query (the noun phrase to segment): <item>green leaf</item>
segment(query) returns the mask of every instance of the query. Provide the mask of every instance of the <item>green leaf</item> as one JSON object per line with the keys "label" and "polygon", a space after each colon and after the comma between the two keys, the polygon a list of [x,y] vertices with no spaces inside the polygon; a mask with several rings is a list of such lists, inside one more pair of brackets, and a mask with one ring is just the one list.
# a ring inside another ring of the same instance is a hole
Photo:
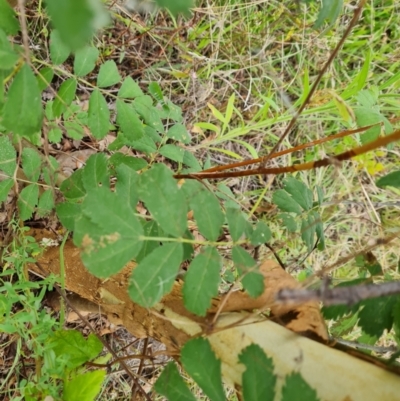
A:
{"label": "green leaf", "polygon": [[61,222],[64,227],[73,232],[75,228],[75,221],[80,217],[82,213],[82,209],[81,204],[66,202],[65,203],[61,203],[56,206],[56,211],[57,215]]}
{"label": "green leaf", "polygon": [[238,241],[242,236],[245,232],[248,223],[245,219],[240,209],[232,208],[226,208],[226,216],[228,223],[229,228],[229,232],[233,240],[234,241]]}
{"label": "green leaf", "polygon": [[95,138],[100,140],[106,136],[109,130],[110,114],[107,103],[104,97],[97,87],[92,93],[89,100],[88,119],[88,125],[92,133]]}
{"label": "green leaf", "polygon": [[311,209],[313,205],[313,196],[312,192],[306,185],[292,177],[289,176],[288,178],[284,180],[284,187],[285,191],[289,193],[296,202],[306,211]]}
{"label": "green leaf", "polygon": [[277,216],[280,219],[282,219],[283,224],[288,230],[288,231],[293,233],[296,232],[297,228],[297,224],[294,218],[290,215],[286,213],[282,213]]}
{"label": "green leaf", "polygon": [[16,151],[8,137],[4,135],[0,135],[0,170],[7,174],[8,176],[12,177],[15,171],[17,163],[16,162]]}
{"label": "green leaf", "polygon": [[293,373],[285,378],[285,382],[282,389],[282,401],[294,401],[292,400],[301,401],[321,401],[317,394],[315,390],[310,387],[299,373]]}
{"label": "green leaf", "polygon": [[211,241],[216,241],[220,235],[221,229],[225,219],[224,215],[221,209],[221,205],[215,195],[207,189],[204,188],[200,183],[193,181],[186,181],[182,188],[186,191],[190,206],[193,210],[195,219],[197,223],[200,233],[207,239]]}
{"label": "green leaf", "polygon": [[[150,240],[145,240],[141,249],[139,253],[136,257],[136,262],[140,262],[155,249],[160,247],[162,245],[158,241]],[[160,237],[160,229],[158,225],[155,221],[152,220],[147,222],[143,226],[143,235],[147,237]]]}
{"label": "green leaf", "polygon": [[56,128],[51,128],[48,133],[48,136],[49,142],[54,143],[58,143],[61,141],[62,137],[62,131],[60,128],[54,127]]}
{"label": "green leaf", "polygon": [[0,181],[0,204],[6,200],[9,192],[12,187],[14,183],[13,179],[9,178],[2,181]]}
{"label": "green leaf", "polygon": [[109,18],[104,8],[100,2],[94,2],[90,0],[65,0],[61,2],[53,1],[47,1],[46,6],[47,12],[51,19],[53,25],[59,32],[62,40],[70,49],[74,51],[86,45],[92,37],[96,30],[108,23]]}
{"label": "green leaf", "polygon": [[[400,170],[388,174],[385,176],[380,178],[376,183],[377,186],[382,188],[388,186],[397,187],[395,188],[400,188]],[[1,168],[1,163],[0,166]]]}
{"label": "green leaf", "polygon": [[248,292],[251,297],[255,298],[259,296],[263,293],[264,289],[264,278],[262,274],[258,272],[258,268],[256,262],[244,249],[239,246],[235,246],[232,250],[232,259],[236,268],[237,268],[240,274],[244,275],[242,282],[244,289]]}
{"label": "green leaf", "polygon": [[191,139],[191,137],[184,125],[180,124],[175,124],[166,132],[166,136],[176,141],[182,142],[182,143],[186,144],[190,143]]}
{"label": "green leaf", "polygon": [[16,13],[8,3],[6,0],[0,0],[0,28],[4,30],[6,34],[12,35],[16,35],[19,30],[19,25]]}
{"label": "green leaf", "polygon": [[0,28],[0,59],[1,61],[0,66],[0,70],[5,70],[7,71],[13,68],[19,59],[19,55],[14,51],[5,33]]}
{"label": "green leaf", "polygon": [[99,50],[95,47],[91,46],[87,46],[79,50],[75,53],[74,64],[74,71],[76,76],[81,77],[85,76],[91,72],[92,72],[96,65],[96,62],[99,56]]}
{"label": "green leaf", "polygon": [[24,135],[31,138],[39,131],[42,125],[43,113],[41,102],[41,95],[36,78],[29,66],[25,64],[16,75],[9,89],[7,98],[2,111],[3,119],[2,123],[7,130],[16,134]]}
{"label": "green leaf", "polygon": [[181,361],[184,368],[200,387],[211,401],[225,401],[226,397],[223,389],[221,377],[221,363],[219,359],[217,359],[212,349],[208,340],[203,338],[197,338],[187,341],[181,351]]}
{"label": "green leaf", "polygon": [[106,375],[106,371],[104,370],[89,371],[91,372],[82,373],[65,381],[64,383],[63,396],[63,401],[74,401],[78,400],[83,401],[94,401],[96,397],[100,391],[104,380]]}
{"label": "green leaf", "polygon": [[302,210],[299,204],[284,190],[276,190],[273,194],[272,199],[274,204],[275,203],[279,208],[279,209],[285,212],[300,214],[302,213]]}
{"label": "green leaf", "polygon": [[314,235],[316,232],[316,222],[315,222],[313,214],[310,214],[306,219],[302,220],[301,229],[301,235],[303,240],[307,247],[308,252],[311,252],[313,249],[315,244]]}
{"label": "green leaf", "polygon": [[118,97],[129,99],[133,99],[137,97],[144,96],[144,94],[138,84],[130,77],[126,77],[123,82],[118,93]]}
{"label": "green leaf", "polygon": [[136,207],[139,199],[138,190],[138,185],[139,175],[133,170],[129,167],[123,164],[122,164],[116,168],[117,176],[116,191],[121,197],[123,197],[128,205],[132,210],[136,210]]}
{"label": "green leaf", "polygon": [[[140,237],[143,233],[142,227],[124,194],[114,193],[103,187],[90,190],[82,205],[83,212],[98,228],[89,224],[86,233],[79,245],[82,247],[82,259],[88,270],[98,277],[107,277],[118,272],[132,259],[138,254],[141,248],[142,244]],[[85,232],[85,220],[79,224],[81,232]]]}
{"label": "green leaf", "polygon": [[101,153],[96,153],[98,154],[91,155],[87,161],[85,166],[83,170],[82,179],[83,185],[87,192],[93,189],[103,186],[109,187],[109,181],[108,162],[105,154]]}
{"label": "green leaf", "polygon": [[52,68],[48,67],[44,67],[39,70],[37,77],[38,86],[40,91],[42,91],[49,87],[50,84],[53,79],[54,75],[54,72]]}
{"label": "green leaf", "polygon": [[22,167],[24,172],[26,176],[30,181],[37,182],[40,176],[42,160],[41,157],[37,151],[31,148],[24,148],[22,152]]}
{"label": "green leaf", "polygon": [[178,146],[171,144],[167,144],[163,146],[159,149],[159,153],[165,157],[166,157],[171,160],[175,161],[179,163],[182,163],[184,158],[184,154],[185,150],[182,148]]}
{"label": "green leaf", "polygon": [[18,200],[18,204],[20,212],[20,218],[24,221],[30,219],[34,211],[34,209],[38,202],[39,192],[39,188],[37,184],[30,184],[21,190]]}
{"label": "green leaf", "polygon": [[97,84],[99,88],[109,87],[114,85],[120,82],[121,78],[116,64],[114,60],[108,60],[101,65],[100,68],[97,79]]}
{"label": "green leaf", "polygon": [[251,344],[242,350],[241,354],[239,356],[240,363],[244,364],[246,368],[242,376],[242,384],[244,401],[255,401],[264,400],[262,401],[274,400],[275,396],[275,389],[277,378],[276,374],[274,374],[274,366],[273,359],[266,356],[262,348],[256,344]]}
{"label": "green leaf", "polygon": [[93,359],[102,351],[103,346],[100,340],[91,332],[86,340],[78,330],[58,330],[54,332],[53,336],[50,340],[51,349],[53,350],[58,358],[63,357],[67,357],[68,365],[70,369],[76,368]]}
{"label": "green leaf", "polygon": [[183,163],[196,171],[197,171],[201,170],[201,166],[199,162],[192,152],[185,150],[184,153],[183,159]]}
{"label": "green leaf", "polygon": [[272,236],[271,230],[269,228],[264,222],[260,221],[259,221],[250,237],[251,244],[255,246],[257,246],[269,242]]}
{"label": "green leaf", "polygon": [[174,236],[179,237],[183,235],[187,228],[187,206],[184,194],[178,187],[177,181],[173,177],[172,173],[164,164],[158,164],[141,175],[139,181],[139,196],[162,229],[167,233]]}
{"label": "green leaf", "polygon": [[151,307],[155,304],[160,301],[163,296],[171,291],[182,260],[183,252],[182,244],[177,242],[164,244],[145,257],[132,272],[131,281],[128,291],[130,296],[133,301],[144,307]]}
{"label": "green leaf", "polygon": [[50,45],[49,43],[50,51],[50,56],[53,64],[58,65],[64,63],[69,56],[71,51],[70,51],[69,47],[65,45],[60,36],[59,32],[56,30],[52,30],[50,34]]}
{"label": "green leaf", "polygon": [[200,316],[205,316],[207,310],[211,305],[212,298],[218,295],[218,289],[220,281],[220,269],[222,265],[221,258],[216,249],[211,247],[206,247],[201,253],[197,255],[191,263],[186,274],[182,292],[185,306],[190,312]]}
{"label": "green leaf", "polygon": [[75,97],[77,86],[77,81],[73,78],[69,78],[62,83],[58,91],[56,99],[54,101],[52,111],[53,109],[53,114],[55,118],[60,117],[61,115],[73,101]]}
{"label": "green leaf", "polygon": [[160,132],[164,132],[164,127],[160,115],[160,111],[153,106],[153,102],[151,96],[142,96],[135,99],[132,104],[135,110],[141,117],[147,125]]}
{"label": "green leaf", "polygon": [[327,20],[329,28],[333,26],[339,15],[342,9],[343,5],[343,0],[322,0],[322,5],[316,21],[313,27],[315,29],[319,29],[326,20]]}
{"label": "green leaf", "polygon": [[44,191],[40,197],[39,200],[38,205],[38,209],[37,207],[39,217],[43,217],[51,213],[54,208],[54,197],[53,190],[49,189],[45,191]]}
{"label": "green leaf", "polygon": [[154,389],[160,394],[167,398],[170,401],[196,401],[195,397],[190,391],[181,375],[178,370],[174,362],[170,361],[164,369],[154,385]]}
{"label": "green leaf", "polygon": [[[379,112],[375,110],[370,107],[360,107],[355,109],[355,113],[356,121],[358,126],[364,126],[376,124],[383,121],[383,116]],[[370,142],[377,139],[380,133],[381,129],[380,124],[370,128],[366,131],[360,137],[362,144]]]}
{"label": "green leaf", "polygon": [[386,296],[383,297],[365,300],[360,304],[363,306],[362,310],[358,313],[359,319],[358,324],[364,332],[372,336],[380,337],[383,333],[385,329],[389,331],[391,330],[393,323],[393,308],[400,298],[395,296]]}
{"label": "green leaf", "polygon": [[141,170],[146,167],[148,163],[145,159],[125,155],[121,153],[114,153],[116,154],[112,155],[108,161],[110,165],[114,167],[114,168],[121,165],[125,165],[134,170],[137,171]]}
{"label": "green leaf", "polygon": [[60,187],[60,189],[66,199],[71,200],[78,200],[86,195],[86,191],[84,187],[82,179],[83,173],[83,169],[79,169],[73,173],[70,177],[63,181]]}
{"label": "green leaf", "polygon": [[153,97],[156,101],[162,104],[164,103],[164,97],[161,89],[158,83],[156,82],[151,82],[148,87],[148,90],[149,92]]}
{"label": "green leaf", "polygon": [[121,130],[126,138],[130,141],[136,141],[143,137],[144,133],[143,125],[141,121],[132,106],[118,99],[116,104],[117,110],[117,122],[119,125]]}

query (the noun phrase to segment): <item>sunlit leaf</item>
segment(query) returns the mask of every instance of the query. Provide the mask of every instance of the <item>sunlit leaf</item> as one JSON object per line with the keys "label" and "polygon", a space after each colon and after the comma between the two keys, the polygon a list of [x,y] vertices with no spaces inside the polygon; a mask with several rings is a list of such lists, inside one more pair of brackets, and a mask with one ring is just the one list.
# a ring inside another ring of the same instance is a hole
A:
{"label": "sunlit leaf", "polygon": [[99,56],[99,50],[95,47],[89,46],[81,49],[75,52],[74,65],[74,71],[76,76],[82,77],[92,72],[96,65],[96,62]]}
{"label": "sunlit leaf", "polygon": [[140,96],[144,96],[144,94],[139,86],[132,78],[128,76],[124,80],[119,90],[118,95],[120,97],[128,99],[133,99]]}
{"label": "sunlit leaf", "polygon": [[114,85],[120,82],[121,78],[116,64],[114,60],[109,60],[101,64],[99,72],[97,78],[97,84],[99,88],[109,87]]}

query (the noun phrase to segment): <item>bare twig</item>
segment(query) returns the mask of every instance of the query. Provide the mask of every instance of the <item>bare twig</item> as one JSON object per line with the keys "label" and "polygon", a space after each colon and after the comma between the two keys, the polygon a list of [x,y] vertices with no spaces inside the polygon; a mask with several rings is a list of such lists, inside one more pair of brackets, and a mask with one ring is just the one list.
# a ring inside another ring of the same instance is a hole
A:
{"label": "bare twig", "polygon": [[391,282],[376,284],[368,284],[344,287],[326,288],[323,286],[319,289],[315,290],[301,289],[283,289],[278,292],[276,296],[276,301],[286,304],[299,304],[311,301],[322,301],[326,306],[343,304],[351,306],[358,303],[363,300],[380,297],[400,294],[400,281],[393,281]]}

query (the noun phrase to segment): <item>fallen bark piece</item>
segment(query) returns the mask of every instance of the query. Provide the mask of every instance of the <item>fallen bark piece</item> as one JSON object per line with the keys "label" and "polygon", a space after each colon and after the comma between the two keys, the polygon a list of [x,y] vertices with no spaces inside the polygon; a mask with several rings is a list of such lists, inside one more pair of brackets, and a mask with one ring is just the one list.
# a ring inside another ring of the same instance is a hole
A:
{"label": "fallen bark piece", "polygon": [[[267,356],[273,359],[275,367],[274,372],[277,376],[277,386],[279,395],[285,376],[297,371],[311,387],[315,389],[321,401],[390,401],[399,400],[400,377],[369,363],[332,348],[298,335],[273,322],[249,316],[246,321],[246,313],[228,313],[220,316],[217,323],[217,328],[229,327],[229,329],[218,331],[208,337],[214,351],[222,363],[222,372],[225,380],[232,385],[242,385],[242,375],[245,369],[244,365],[239,363],[239,355],[246,346],[256,344],[262,348]],[[239,326],[234,325],[237,321],[241,322]]]}

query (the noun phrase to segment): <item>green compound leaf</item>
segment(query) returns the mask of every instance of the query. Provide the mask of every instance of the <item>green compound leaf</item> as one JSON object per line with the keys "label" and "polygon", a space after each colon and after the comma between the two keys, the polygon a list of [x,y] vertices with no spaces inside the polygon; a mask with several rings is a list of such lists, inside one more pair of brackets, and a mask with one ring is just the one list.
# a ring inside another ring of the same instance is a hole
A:
{"label": "green compound leaf", "polygon": [[166,157],[171,160],[175,161],[179,163],[183,163],[185,150],[182,148],[178,146],[171,144],[167,144],[163,146],[159,149],[159,153],[165,157]]}
{"label": "green compound leaf", "polygon": [[118,99],[116,104],[117,110],[117,122],[119,125],[121,130],[126,138],[130,141],[136,141],[142,138],[144,134],[144,130],[143,125],[137,114],[131,105],[128,104]]}
{"label": "green compound leaf", "polygon": [[91,155],[87,161],[85,166],[83,170],[82,178],[82,182],[84,187],[88,192],[92,189],[98,188],[102,186],[109,187],[109,181],[108,162],[105,154],[101,153],[96,153],[98,154]]}
{"label": "green compound leaf", "polygon": [[218,288],[220,281],[220,270],[222,263],[220,256],[215,248],[207,247],[201,253],[197,255],[191,263],[186,274],[183,289],[183,295],[185,307],[191,312],[200,316],[205,316],[207,310],[211,305],[211,301],[218,293]]}
{"label": "green compound leaf", "polygon": [[0,59],[1,61],[0,66],[0,70],[7,70],[5,71],[12,69],[19,59],[19,55],[14,51],[5,33],[0,29]]}
{"label": "green compound leaf", "polygon": [[[136,262],[140,262],[155,249],[161,246],[159,242],[152,240],[145,240],[141,249],[139,253],[136,257]],[[145,223],[143,227],[144,236],[149,237],[160,237],[160,229],[158,225],[155,221],[152,220]]]}
{"label": "green compound leaf", "polygon": [[371,336],[375,336],[378,338],[382,335],[385,329],[390,331],[392,327],[394,319],[393,314],[393,309],[400,298],[397,296],[387,296],[378,298],[365,300],[360,304],[363,306],[362,310],[358,313],[359,319],[358,324],[364,332]]}
{"label": "green compound leaf", "polygon": [[173,177],[173,173],[164,165],[158,164],[141,175],[139,181],[139,196],[164,232],[177,237],[182,237],[187,228],[187,206],[185,197],[183,191],[178,188],[177,182]]}
{"label": "green compound leaf", "polygon": [[102,387],[102,385],[106,375],[106,370],[96,370],[91,372],[81,373],[64,382],[63,395],[63,401],[74,401],[78,400],[85,401],[94,401],[96,398]]}
{"label": "green compound leaf", "polygon": [[269,242],[272,236],[271,230],[269,228],[264,222],[260,221],[259,221],[250,237],[251,244],[255,246],[258,246],[265,243]]}
{"label": "green compound leaf", "polygon": [[184,125],[180,124],[175,124],[166,132],[166,136],[176,141],[182,142],[182,143],[186,144],[190,143],[191,139],[191,137]]}
{"label": "green compound leaf", "polygon": [[64,227],[73,232],[75,228],[75,222],[82,214],[82,209],[81,204],[66,202],[65,203],[61,203],[56,206],[56,211],[57,215],[61,222]]}
{"label": "green compound leaf", "polygon": [[203,187],[200,183],[193,181],[186,181],[183,186],[189,200],[190,206],[193,210],[195,219],[197,223],[200,233],[207,239],[211,241],[216,241],[220,235],[221,229],[225,219],[225,217],[221,209],[221,205],[215,195],[211,192]]}
{"label": "green compound leaf", "polygon": [[310,210],[313,205],[313,193],[306,185],[292,177],[289,176],[288,178],[284,180],[284,190],[289,193],[296,202],[305,210]]}
{"label": "green compound leaf", "polygon": [[135,210],[139,199],[138,190],[137,183],[138,185],[139,176],[133,169],[123,164],[122,164],[116,168],[117,176],[116,192],[122,197],[124,197],[126,202],[131,209]]}
{"label": "green compound leaf", "polygon": [[12,144],[10,140],[7,136],[1,135],[0,138],[0,170],[7,174],[9,177],[13,177],[16,167],[16,151]]}
{"label": "green compound leaf", "polygon": [[229,232],[233,240],[234,241],[238,241],[242,236],[245,232],[248,226],[248,223],[244,217],[240,209],[232,208],[227,208],[226,212],[226,216],[228,223],[229,228]]}
{"label": "green compound leaf", "polygon": [[133,99],[137,97],[144,96],[144,94],[138,84],[130,77],[126,77],[123,82],[118,93],[118,97],[129,99]]}
{"label": "green compound leaf", "polygon": [[168,0],[155,0],[159,7],[163,8],[167,8],[173,15],[178,15],[176,14],[182,13],[187,16],[191,15],[190,14],[190,9],[195,6],[193,0],[176,0],[172,1]]}
{"label": "green compound leaf", "polygon": [[219,359],[217,359],[212,349],[208,340],[203,338],[197,338],[188,341],[183,347],[181,351],[181,361],[184,368],[210,399],[212,401],[225,401],[226,397],[223,389],[221,377],[221,363]]}
{"label": "green compound leaf", "polygon": [[148,87],[148,90],[149,92],[153,97],[156,101],[162,104],[164,103],[164,97],[161,89],[158,83],[156,82],[151,82]]}
{"label": "green compound leaf", "polygon": [[379,179],[376,183],[377,186],[382,188],[388,186],[397,187],[395,188],[400,188],[400,170],[388,174],[385,176]]}
{"label": "green compound leaf", "polygon": [[258,270],[256,262],[244,249],[239,246],[235,246],[232,250],[232,257],[235,267],[239,270],[240,274],[244,275],[242,282],[243,286],[248,293],[251,297],[255,298],[259,296],[263,293],[264,289],[264,278],[262,274],[258,272]]}
{"label": "green compound leaf", "polygon": [[99,50],[92,46],[88,46],[79,50],[75,53],[74,66],[74,71],[76,76],[81,77],[85,76],[91,72],[92,72],[96,65],[96,62],[99,56]]}
{"label": "green compound leaf", "polygon": [[9,89],[8,94],[2,113],[3,119],[2,123],[7,130],[14,133],[31,137],[39,131],[42,125],[43,113],[41,102],[41,95],[36,78],[29,66],[25,64],[16,75]]}
{"label": "green compound leaf", "polygon": [[38,84],[40,92],[41,91],[42,91],[49,87],[50,84],[53,79],[54,75],[54,72],[52,68],[48,67],[44,67],[39,70],[37,77]]}
{"label": "green compound leaf", "polygon": [[326,19],[329,27],[332,27],[337,19],[342,9],[343,5],[343,0],[322,0],[322,5],[316,21],[314,24],[314,29],[319,29]]}
{"label": "green compound leaf", "polygon": [[39,199],[37,210],[38,215],[39,217],[43,217],[51,213],[54,208],[55,203],[54,200],[54,196],[53,191],[50,189],[43,192]]}
{"label": "green compound leaf", "polygon": [[12,187],[14,183],[13,179],[9,178],[2,181],[0,181],[0,204],[6,200],[9,192]]}
{"label": "green compound leaf", "polygon": [[95,138],[100,140],[106,136],[109,130],[110,118],[110,112],[106,101],[104,97],[97,87],[92,93],[89,100],[88,119],[88,125],[92,133]]}
{"label": "green compound leaf", "polygon": [[54,118],[60,117],[63,112],[67,110],[67,107],[71,104],[75,97],[77,86],[77,82],[74,78],[70,78],[62,83],[58,91],[56,99],[54,101],[52,110]]}
{"label": "green compound leaf", "polygon": [[89,0],[65,0],[61,2],[55,1],[46,1],[46,8],[51,19],[53,26],[59,31],[61,39],[70,49],[74,51],[86,45],[92,37],[96,30],[105,25],[109,19],[107,14],[103,7],[100,3]]}
{"label": "green compound leaf", "polygon": [[64,63],[69,56],[70,55],[70,51],[69,47],[65,45],[63,41],[61,39],[59,32],[56,30],[52,30],[50,34],[50,45],[49,43],[50,51],[50,56],[53,63],[53,64],[58,65]]}
{"label": "green compound leaf", "polygon": [[286,377],[284,385],[282,389],[282,401],[294,401],[292,400],[301,401],[320,401],[320,399],[317,395],[316,391],[310,387],[299,373],[293,373]]}
{"label": "green compound leaf", "polygon": [[71,201],[80,199],[86,195],[86,191],[84,187],[82,179],[84,169],[79,169],[73,173],[70,177],[63,181],[60,187],[61,192],[62,192],[66,199],[71,200]]}
{"label": "green compound leaf", "polygon": [[178,370],[175,363],[171,361],[167,365],[164,369],[154,385],[154,389],[160,394],[167,398],[170,401],[196,401],[196,399],[187,386],[184,380]]}
{"label": "green compound leaf", "polygon": [[99,88],[109,87],[114,85],[120,82],[121,78],[116,63],[112,60],[108,60],[100,66],[99,74],[98,75],[97,80],[97,84]]}
{"label": "green compound leaf", "polygon": [[24,148],[22,154],[22,167],[25,174],[30,181],[37,182],[40,176],[42,160],[40,156],[37,151],[31,148]]}
{"label": "green compound leaf", "polygon": [[285,212],[300,214],[302,213],[302,209],[298,203],[284,190],[276,190],[273,194],[272,199],[274,204],[275,203],[279,208],[279,209]]}
{"label": "green compound leaf", "polygon": [[297,228],[297,224],[295,220],[290,214],[286,213],[282,213],[277,216],[280,219],[282,219],[283,224],[288,230],[288,231],[293,233],[296,232]]}
{"label": "green compound leaf", "polygon": [[50,341],[51,348],[55,353],[58,358],[66,356],[68,357],[68,367],[71,369],[76,368],[93,359],[102,351],[103,346],[100,340],[91,332],[86,340],[78,330],[57,330],[54,334]]}
{"label": "green compound leaf", "polygon": [[3,29],[6,34],[13,35],[17,34],[19,30],[19,25],[16,13],[8,3],[6,0],[0,0],[0,29]]}
{"label": "green compound leaf", "polygon": [[243,374],[242,379],[243,397],[245,401],[274,400],[275,396],[275,389],[277,377],[274,373],[274,364],[272,358],[268,358],[261,347],[255,344],[253,344],[246,347],[239,356],[239,361],[245,365],[246,369]]}
{"label": "green compound leaf", "polygon": [[315,239],[314,239],[316,231],[316,223],[314,219],[314,215],[310,214],[306,219],[302,220],[301,227],[301,235],[303,240],[307,247],[308,252],[311,252],[313,250],[315,242]]}
{"label": "green compound leaf", "polygon": [[110,157],[109,161],[109,165],[115,168],[121,165],[125,165],[134,170],[137,171],[141,170],[146,167],[148,163],[145,159],[125,155],[121,153],[116,153]]}
{"label": "green compound leaf", "polygon": [[183,254],[183,249],[182,244],[176,242],[162,245],[154,250],[142,260],[132,272],[131,281],[128,292],[133,301],[144,307],[151,307],[155,304],[160,301],[163,296],[171,291],[174,282],[178,273]]}
{"label": "green compound leaf", "polygon": [[86,219],[82,219],[75,224],[79,224],[79,233],[86,233],[75,241],[82,247],[82,259],[88,270],[98,277],[107,277],[118,272],[122,268],[139,253],[142,245],[140,237],[143,233],[142,226],[135,215],[135,210],[131,208],[124,194],[114,193],[104,187],[91,189],[82,204],[83,212],[90,220],[89,224]]}
{"label": "green compound leaf", "polygon": [[34,209],[38,202],[39,192],[39,188],[37,184],[31,184],[22,189],[18,199],[18,204],[20,212],[20,217],[22,221],[28,220],[33,215]]}

